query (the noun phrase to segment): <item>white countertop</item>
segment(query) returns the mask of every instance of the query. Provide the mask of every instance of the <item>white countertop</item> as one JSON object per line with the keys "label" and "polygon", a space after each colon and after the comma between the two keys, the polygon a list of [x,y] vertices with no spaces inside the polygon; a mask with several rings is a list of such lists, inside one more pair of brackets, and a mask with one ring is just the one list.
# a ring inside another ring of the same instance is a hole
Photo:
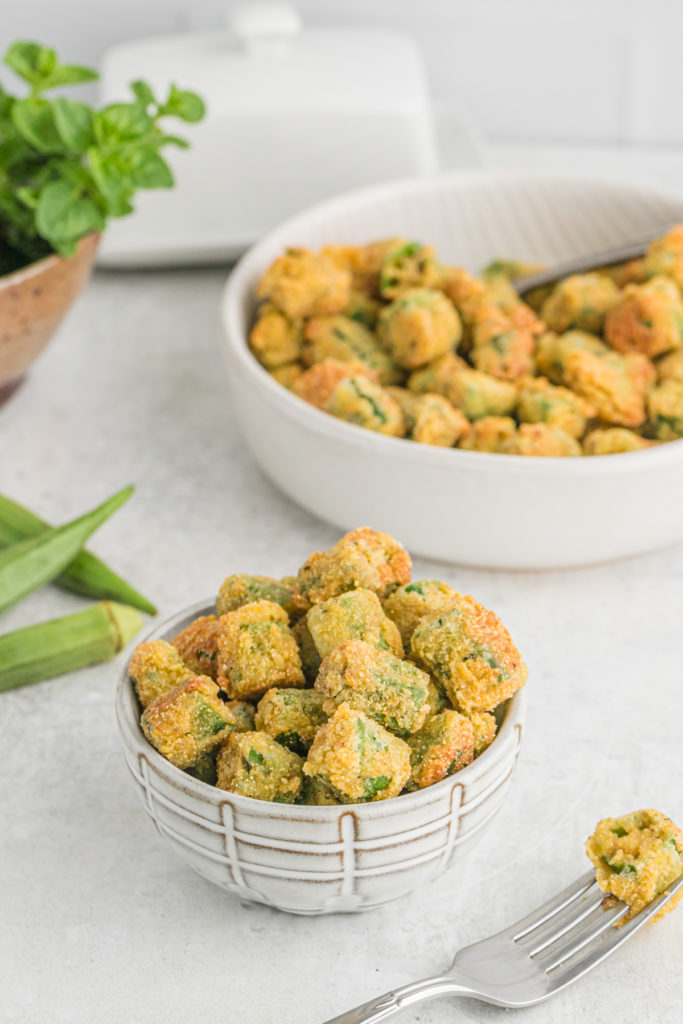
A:
{"label": "white countertop", "polygon": [[[119,662],[0,696],[2,749],[0,855],[0,1019],[3,1024],[226,1024],[319,1023],[384,990],[445,968],[456,948],[511,923],[587,869],[582,843],[599,817],[653,805],[683,820],[680,774],[682,546],[639,559],[584,571],[546,574],[481,572],[417,561],[415,575],[439,575],[500,613],[530,664],[530,713],[517,776],[503,809],[470,857],[468,866],[384,909],[361,916],[298,918],[241,903],[197,876],[166,847],[143,812],[119,752],[112,696]],[[218,348],[217,303],[224,273],[201,271],[96,276],[62,330],[21,391],[0,412],[0,489],[55,521],[71,518],[132,480],[137,494],[95,537],[91,546],[158,603],[163,617],[216,590],[224,575],[238,570],[279,575],[294,571],[310,551],[332,544],[339,535],[277,493],[249,459],[231,415]],[[546,1005],[519,1013],[519,1020],[547,1024],[613,1020],[625,1024],[673,1021],[683,998],[679,968],[683,909],[639,935],[605,965]],[[3,631],[83,607],[83,601],[49,586],[3,616]],[[463,1020],[500,1020],[504,1010],[450,1000],[427,1004],[399,1019],[434,1024]]]}

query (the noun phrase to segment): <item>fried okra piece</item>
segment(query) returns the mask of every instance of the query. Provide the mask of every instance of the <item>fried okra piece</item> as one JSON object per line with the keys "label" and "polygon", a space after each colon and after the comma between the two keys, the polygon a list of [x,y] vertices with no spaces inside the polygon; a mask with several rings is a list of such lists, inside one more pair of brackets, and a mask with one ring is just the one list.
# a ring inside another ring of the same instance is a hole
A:
{"label": "fried okra piece", "polygon": [[439,394],[448,398],[450,383],[454,375],[464,369],[468,369],[468,364],[453,352],[449,352],[410,374],[406,387],[414,394]]}
{"label": "fried okra piece", "polygon": [[490,711],[526,684],[528,671],[508,632],[496,614],[482,606],[470,596],[458,594],[450,608],[443,612],[435,612],[421,619],[414,632],[411,641],[411,650],[416,661],[432,674],[436,681],[444,690],[454,707],[467,715],[475,711]]}
{"label": "fried okra piece", "polygon": [[255,712],[255,706],[248,701],[234,700],[225,701],[225,706],[230,710],[234,723],[234,732],[240,732],[249,731],[254,728]]}
{"label": "fried okra piece", "polygon": [[506,313],[510,313],[520,305],[520,297],[513,287],[508,277],[502,274],[483,272],[481,278],[485,285],[486,302],[500,311]]}
{"label": "fried okra piece", "polygon": [[471,722],[464,716],[453,710],[444,710],[427,722],[422,729],[406,740],[411,750],[411,773],[405,788],[410,791],[424,788],[438,782],[460,770],[474,759],[474,734]]}
{"label": "fried okra piece", "polygon": [[338,313],[348,305],[351,289],[352,272],[339,266],[326,255],[299,248],[291,248],[274,261],[260,282],[257,293],[259,299],[265,299],[281,311],[293,322],[307,317]]}
{"label": "fried okra piece", "polygon": [[512,382],[504,381],[472,368],[456,355],[439,365],[433,364],[411,375],[408,381],[408,388],[412,391],[420,393],[429,378],[434,391],[444,395],[456,409],[460,409],[465,417],[471,421],[488,416],[502,416],[512,411],[515,405],[517,390]]}
{"label": "fried okra piece", "polygon": [[401,381],[404,375],[388,353],[384,350],[370,330],[361,323],[342,315],[311,318],[305,326],[302,362],[309,367],[329,359],[334,359],[343,362],[357,361],[375,373],[380,384],[392,384]]}
{"label": "fried okra piece", "polygon": [[426,579],[409,583],[398,588],[384,600],[384,611],[399,629],[403,643],[407,647],[418,623],[425,615],[448,608],[458,593],[441,580]]}
{"label": "fried okra piece", "polygon": [[319,728],[326,722],[328,717],[323,708],[326,699],[324,695],[314,690],[305,689],[271,688],[260,700],[256,713],[255,724],[257,729],[268,734],[280,744],[304,757],[310,746]]}
{"label": "fried okra piece", "polygon": [[258,318],[251,331],[249,341],[251,350],[262,365],[270,370],[298,361],[302,350],[302,334],[300,324],[290,321],[279,309],[266,303],[259,311]]}
{"label": "fried okra piece", "polygon": [[511,437],[501,445],[500,453],[525,456],[558,457],[579,456],[583,453],[581,447],[576,439],[558,427],[544,423],[523,423]]}
{"label": "fried okra piece", "polygon": [[529,263],[517,260],[502,257],[498,257],[485,266],[481,272],[481,277],[487,281],[501,277],[509,281],[522,277],[535,274],[545,269],[545,264],[539,263]]}
{"label": "fried okra piece", "polygon": [[580,438],[585,431],[588,418],[593,415],[593,410],[589,403],[570,389],[552,384],[542,377],[526,379],[520,386],[516,408],[516,414],[520,422],[533,423],[543,423],[559,428],[574,438]]}
{"label": "fried okra piece", "polygon": [[330,260],[337,266],[347,270],[352,271],[359,258],[362,246],[352,245],[342,245],[330,244],[324,246],[320,251],[321,255]]}
{"label": "fried okra piece", "polygon": [[291,627],[299,648],[303,671],[307,682],[312,685],[315,681],[322,660],[318,652],[307,625],[306,616],[304,616]]}
{"label": "fried okra piece", "polygon": [[344,315],[352,320],[358,322],[373,331],[376,326],[381,307],[381,303],[368,294],[364,292],[356,290],[352,290],[348,305],[344,311]]}
{"label": "fried okra piece", "polygon": [[329,788],[319,778],[304,775],[302,794],[303,792],[303,797],[301,802],[305,805],[339,805],[341,801],[335,798]]}
{"label": "fried okra piece", "polygon": [[629,284],[642,284],[647,278],[644,258],[637,258],[619,264],[602,267],[595,271],[612,279],[618,288],[623,288]]}
{"label": "fried okra piece", "polygon": [[129,663],[129,673],[141,705],[144,709],[157,698],[181,684],[193,673],[184,662],[175,647],[166,641],[158,639],[137,644]]}
{"label": "fried okra piece", "polygon": [[245,605],[220,617],[221,630],[218,643],[218,666],[217,681],[230,698],[247,700],[259,698],[273,686],[296,687],[305,685],[298,645],[288,623],[287,613],[280,605],[271,601],[263,600]]}
{"label": "fried okra piece", "polygon": [[399,657],[403,657],[403,646],[400,633],[396,625],[386,614],[375,592],[364,588],[359,588],[315,604],[307,614],[307,627],[320,658],[326,658],[338,645],[350,640],[363,640],[383,650],[391,651]]}
{"label": "fried okra piece", "polygon": [[670,441],[683,437],[683,382],[675,380],[667,380],[653,389],[648,396],[647,401],[649,419],[648,428],[651,436],[661,441]]}
{"label": "fried okra piece", "polygon": [[442,287],[445,294],[453,303],[458,311],[465,327],[470,327],[481,306],[487,304],[488,300],[486,285],[463,268],[455,267],[444,268],[444,277]]}
{"label": "fried okra piece", "polygon": [[546,325],[537,315],[533,308],[528,304],[520,300],[516,306],[506,311],[509,318],[515,328],[529,332],[535,340],[545,333],[547,329]]}
{"label": "fried okra piece", "polygon": [[430,680],[428,675],[411,662],[403,660],[364,641],[352,640],[337,646],[323,661],[314,687],[329,698],[323,706],[328,715],[333,713],[336,705],[345,704],[366,714],[397,735],[404,737],[419,730],[432,712],[428,701]]}
{"label": "fried okra piece", "polygon": [[509,278],[505,274],[485,271],[483,280],[475,277],[462,268],[447,268],[443,289],[459,311],[466,329],[465,333],[466,337],[476,321],[488,307],[494,306],[508,315],[515,327],[528,329],[533,334],[541,333],[545,326],[536,316],[540,304],[529,302],[529,294],[523,301],[509,282]]}
{"label": "fried okra piece", "polygon": [[299,362],[293,362],[282,365],[276,368],[271,371],[271,376],[284,387],[291,390],[297,380],[301,377],[304,372],[304,366]]}
{"label": "fried okra piece", "polygon": [[679,288],[683,290],[683,225],[676,225],[662,237],[653,241],[648,248],[644,261],[644,269],[647,277],[663,275],[672,279]]}
{"label": "fried okra piece", "polygon": [[683,382],[683,351],[676,351],[658,360],[656,366],[657,378],[659,382],[663,382],[667,380],[675,380]]}
{"label": "fried okra piece", "polygon": [[534,336],[530,329],[516,326],[504,312],[494,307],[484,307],[477,316],[473,327],[471,359],[476,369],[497,378],[513,381],[530,374],[533,370],[533,357],[535,345]]}
{"label": "fried okra piece", "polygon": [[354,589],[363,588],[374,591],[382,599],[398,586],[411,580],[411,559],[404,547],[390,535],[367,527],[361,527],[346,534],[331,549],[311,554],[298,572],[298,585],[300,596],[314,604]]}
{"label": "fried okra piece", "polygon": [[391,387],[386,389],[402,410],[406,425],[407,435],[416,442],[446,447],[453,447],[458,439],[464,436],[470,429],[470,423],[460,410],[455,409],[447,399],[441,395],[428,393],[419,395],[400,387]]}
{"label": "fried okra piece", "polygon": [[338,383],[324,408],[332,415],[345,421],[388,436],[401,437],[405,434],[405,422],[400,407],[385,389],[364,376],[358,375],[348,377]]}
{"label": "fried okra piece", "polygon": [[464,450],[494,453],[500,453],[505,443],[515,434],[517,427],[515,420],[510,417],[492,416],[487,416],[473,423],[470,430],[459,443],[459,447]]}
{"label": "fried okra piece", "polygon": [[325,246],[321,253],[331,259],[335,264],[351,273],[353,290],[372,297],[380,297],[380,278],[383,265],[388,255],[398,250],[407,244],[406,239],[396,237],[376,241],[360,246]]}
{"label": "fried okra piece", "polygon": [[215,750],[201,755],[195,765],[189,768],[185,769],[185,772],[195,778],[209,785],[215,786],[217,780],[216,757]]}
{"label": "fried okra piece", "polygon": [[679,348],[683,340],[683,304],[679,290],[673,281],[663,276],[656,276],[643,285],[630,285],[625,288],[620,299],[609,312],[605,321],[605,338],[615,350],[622,352],[639,352],[651,358]]}
{"label": "fried okra piece", "polygon": [[[622,356],[623,362],[621,365],[624,367],[627,374],[642,394],[646,395],[656,383],[656,371],[653,362],[647,357],[639,353],[627,353]],[[609,353],[613,357],[618,356],[618,353]]]}
{"label": "fried okra piece", "polygon": [[217,787],[226,791],[260,800],[290,804],[294,803],[301,791],[303,782],[303,761],[299,756],[275,741],[272,737],[260,730],[232,734],[220,748],[217,757]]}
{"label": "fried okra piece", "polygon": [[410,370],[423,366],[456,347],[462,335],[462,324],[454,305],[440,291],[424,288],[408,290],[381,311],[378,323],[378,339],[400,367]]}
{"label": "fried okra piece", "polygon": [[583,450],[585,455],[605,455],[622,453],[644,449],[651,446],[650,442],[634,432],[625,428],[609,428],[607,429],[597,429],[587,434],[583,441]]}
{"label": "fried okra piece", "polygon": [[427,702],[429,706],[429,712],[426,722],[445,709],[450,709],[450,703],[448,699],[439,687],[430,679],[428,687],[428,693]]}
{"label": "fried okra piece", "polygon": [[443,271],[435,256],[433,247],[425,246],[418,242],[409,242],[388,253],[382,264],[379,289],[383,298],[393,300],[412,289],[439,289],[443,279]]}
{"label": "fried okra piece", "polygon": [[604,355],[597,355],[590,351],[577,349],[569,353],[564,360],[564,378],[566,385],[586,399],[601,420],[607,423],[629,427],[637,427],[645,421],[645,395],[655,376],[654,368],[646,357],[638,353],[631,353],[624,356],[611,351]]}
{"label": "fried okra piece", "polygon": [[472,421],[489,416],[505,416],[514,409],[517,396],[517,388],[512,382],[504,381],[477,370],[467,368],[459,371],[453,375],[449,383],[447,397],[455,407],[460,409],[467,418]]}
{"label": "fried okra piece", "polygon": [[410,748],[403,740],[391,734],[376,721],[346,704],[342,704],[336,710],[328,722],[318,730],[304,765],[304,774],[324,786],[338,802],[346,804],[384,800],[399,795],[410,775]]}
{"label": "fried okra piece", "polygon": [[[229,709],[234,719],[234,725],[233,732],[246,732],[254,729],[254,721],[255,711],[253,705],[239,701],[228,701],[225,706]],[[217,776],[216,758],[218,747],[211,751],[202,755],[194,766],[185,770],[192,776],[211,785],[216,785]]]}
{"label": "fried okra piece", "polygon": [[[683,872],[683,832],[665,814],[653,809],[647,809],[616,817],[602,819],[586,842],[586,854],[596,868],[597,882],[602,891],[627,904],[631,909],[621,923],[630,919],[668,888]],[[656,917],[662,916],[676,905],[683,894],[682,889]]]}
{"label": "fried okra piece", "polygon": [[478,757],[483,751],[489,747],[495,738],[497,730],[497,725],[495,716],[488,712],[474,712],[467,716],[472,726],[474,741],[474,758]]}
{"label": "fried okra piece", "polygon": [[540,317],[541,310],[545,302],[552,292],[554,286],[551,284],[539,286],[524,292],[524,302],[535,313]]}
{"label": "fried okra piece", "polygon": [[295,381],[292,388],[294,394],[318,408],[324,411],[338,385],[350,377],[362,376],[374,382],[378,381],[376,374],[358,359],[350,362],[342,362],[338,360],[326,359],[303,372]]}
{"label": "fried okra piece", "polygon": [[173,639],[172,643],[186,666],[191,670],[192,674],[208,676],[215,680],[217,671],[217,651],[220,626],[217,617],[213,615],[199,617],[195,620]]}
{"label": "fried okra piece", "polygon": [[141,726],[146,739],[168,760],[178,768],[186,769],[196,765],[201,756],[214,748],[240,725],[241,719],[228,704],[220,699],[217,685],[209,677],[197,676],[189,679],[156,699],[145,708],[141,720]]}
{"label": "fried okra piece", "polygon": [[577,329],[597,334],[602,331],[606,315],[618,302],[620,295],[617,285],[607,276],[595,273],[573,275],[559,282],[543,304],[540,315],[550,330],[562,332],[572,329]]}
{"label": "fried okra piece", "polygon": [[564,334],[558,335],[552,332],[548,332],[542,335],[538,342],[536,353],[536,371],[557,385],[565,383],[565,365],[567,357],[575,351],[587,351],[596,355],[606,355],[609,351],[606,345],[596,336],[584,331],[569,331]]}
{"label": "fried okra piece", "polygon": [[279,605],[290,615],[295,615],[299,610],[294,595],[294,587],[276,579],[264,576],[239,573],[227,577],[221,585],[216,600],[217,613],[222,616],[245,605],[261,601],[273,602]]}

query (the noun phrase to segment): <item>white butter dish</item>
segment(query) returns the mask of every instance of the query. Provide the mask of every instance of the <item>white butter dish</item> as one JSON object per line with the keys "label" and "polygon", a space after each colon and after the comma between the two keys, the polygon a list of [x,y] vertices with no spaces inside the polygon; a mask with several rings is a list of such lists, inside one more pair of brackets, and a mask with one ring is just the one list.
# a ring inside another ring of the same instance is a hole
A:
{"label": "white butter dish", "polygon": [[169,265],[232,258],[293,212],[337,192],[382,179],[433,173],[438,163],[426,80],[418,50],[410,38],[392,31],[302,28],[297,11],[285,4],[252,4],[235,14],[228,30],[133,41],[110,49],[103,61],[100,98],[106,103],[126,97],[129,82],[140,76],[141,68],[153,88],[163,94],[172,82],[201,94],[208,108],[204,122],[182,128],[192,147],[188,151],[166,150],[177,182],[174,190],[145,193],[137,198],[135,215],[111,224],[101,249],[100,264],[115,266]]}

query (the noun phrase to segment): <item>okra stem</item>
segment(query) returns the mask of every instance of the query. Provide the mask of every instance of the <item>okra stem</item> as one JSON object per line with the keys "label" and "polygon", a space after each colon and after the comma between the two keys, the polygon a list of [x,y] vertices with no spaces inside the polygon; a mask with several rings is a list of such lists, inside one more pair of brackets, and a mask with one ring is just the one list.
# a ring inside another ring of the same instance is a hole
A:
{"label": "okra stem", "polygon": [[[84,549],[77,555],[55,579],[55,583],[68,590],[89,597],[114,600],[137,608],[153,616],[158,612],[155,606],[95,555]],[[36,537],[49,528],[49,524],[25,507],[0,494],[0,547],[11,545],[19,541]]]}
{"label": "okra stem", "polygon": [[80,612],[20,629],[0,636],[0,692],[42,681],[91,664],[108,660],[120,651],[139,631],[143,623],[138,610],[112,602],[100,602]]}
{"label": "okra stem", "polygon": [[5,609],[45,583],[55,578],[77,555],[90,535],[129,498],[133,491],[133,487],[127,487],[111,497],[101,505],[75,520],[60,527],[46,530],[37,536],[14,544],[0,552],[0,611]]}

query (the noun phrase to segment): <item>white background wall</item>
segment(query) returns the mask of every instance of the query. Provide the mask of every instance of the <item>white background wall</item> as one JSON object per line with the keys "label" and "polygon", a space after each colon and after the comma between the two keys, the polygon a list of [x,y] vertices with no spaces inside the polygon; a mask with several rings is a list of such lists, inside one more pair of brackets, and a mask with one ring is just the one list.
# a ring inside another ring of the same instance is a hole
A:
{"label": "white background wall", "polygon": [[[645,144],[668,147],[683,143],[681,52],[683,48],[683,2],[677,0],[438,0],[293,0],[308,21],[332,25],[352,22],[405,29],[418,40],[426,59],[435,98],[470,117],[490,140],[505,142]],[[55,45],[66,60],[95,63],[107,45],[134,37],[222,25],[235,0],[1,0],[2,46],[18,37],[35,38]]]}

